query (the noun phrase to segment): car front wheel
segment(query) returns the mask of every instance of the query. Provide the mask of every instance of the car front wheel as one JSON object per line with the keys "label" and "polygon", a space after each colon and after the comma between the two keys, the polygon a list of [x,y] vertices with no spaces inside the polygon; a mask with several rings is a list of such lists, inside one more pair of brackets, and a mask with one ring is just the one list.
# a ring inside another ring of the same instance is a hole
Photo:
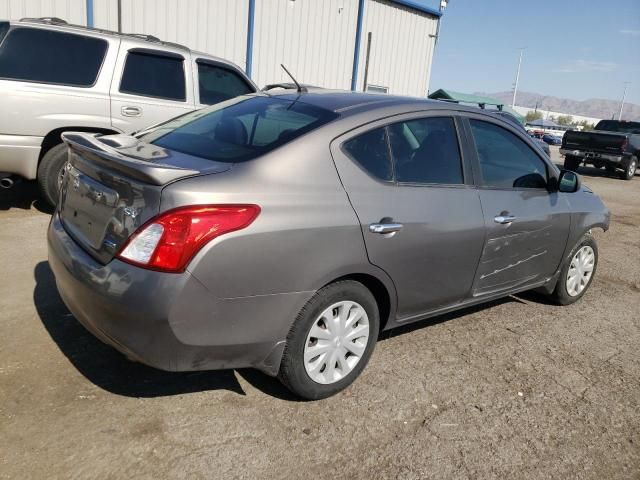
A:
{"label": "car front wheel", "polygon": [[375,299],[369,290],[359,282],[347,280],[331,284],[316,292],[299,314],[288,336],[278,376],[282,383],[294,393],[305,399],[314,400],[328,397],[346,388],[356,379],[365,367],[374,349],[377,340],[379,328],[379,312]]}
{"label": "car front wheel", "polygon": [[554,291],[552,295],[557,302],[562,305],[567,305],[578,301],[586,292],[591,284],[596,271],[598,259],[598,248],[595,239],[589,234],[585,234],[566,258]]}

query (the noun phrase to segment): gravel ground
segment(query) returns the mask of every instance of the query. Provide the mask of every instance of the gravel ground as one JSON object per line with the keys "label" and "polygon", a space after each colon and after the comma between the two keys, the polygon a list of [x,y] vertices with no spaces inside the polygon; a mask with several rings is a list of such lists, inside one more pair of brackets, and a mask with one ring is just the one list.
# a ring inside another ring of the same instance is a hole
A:
{"label": "gravel ground", "polygon": [[536,296],[525,294],[406,327],[382,338],[367,369],[353,387],[333,398],[313,403],[297,402],[274,380],[253,370],[172,374],[135,364],[93,338],[69,315],[58,296],[48,264],[44,236],[49,216],[37,200],[35,185],[24,184],[0,195],[0,473],[0,478],[68,478],[72,479],[159,478],[449,478],[640,478],[640,176],[628,183],[606,175],[604,170],[581,169],[584,182],[603,198],[613,214],[610,232],[595,234],[600,246],[600,262],[594,284],[581,302],[565,308],[549,305]]}

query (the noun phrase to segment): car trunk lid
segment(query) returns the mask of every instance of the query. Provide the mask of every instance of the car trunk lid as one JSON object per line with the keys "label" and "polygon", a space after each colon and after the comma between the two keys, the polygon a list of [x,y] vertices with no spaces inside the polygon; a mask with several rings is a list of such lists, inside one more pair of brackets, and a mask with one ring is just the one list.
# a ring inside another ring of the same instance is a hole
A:
{"label": "car trunk lid", "polygon": [[59,214],[65,229],[75,241],[97,260],[103,264],[109,262],[135,230],[159,213],[161,193],[165,185],[187,177],[222,172],[231,169],[231,164],[203,159],[163,148],[126,135],[99,136],[95,134],[70,132],[63,134],[63,139],[69,148],[69,156],[65,174],[62,181],[59,205]]}

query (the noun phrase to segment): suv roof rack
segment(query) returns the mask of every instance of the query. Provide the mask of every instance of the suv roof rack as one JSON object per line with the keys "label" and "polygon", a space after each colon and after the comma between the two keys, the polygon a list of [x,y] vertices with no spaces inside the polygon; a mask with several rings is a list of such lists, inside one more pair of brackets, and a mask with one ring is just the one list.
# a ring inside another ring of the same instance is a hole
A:
{"label": "suv roof rack", "polygon": [[142,40],[185,50],[190,51],[189,47],[176,43],[164,41],[152,35],[133,33],[125,33],[85,26],[86,25],[71,24],[63,19],[56,17],[48,17],[30,18],[28,17],[19,19],[20,22],[35,23],[58,26],[63,26],[116,36],[134,38]]}
{"label": "suv roof rack", "polygon": [[56,17],[45,17],[33,18],[25,17],[27,18],[22,18],[18,21],[22,22],[39,23],[55,25],[69,25],[68,22],[63,19]]}

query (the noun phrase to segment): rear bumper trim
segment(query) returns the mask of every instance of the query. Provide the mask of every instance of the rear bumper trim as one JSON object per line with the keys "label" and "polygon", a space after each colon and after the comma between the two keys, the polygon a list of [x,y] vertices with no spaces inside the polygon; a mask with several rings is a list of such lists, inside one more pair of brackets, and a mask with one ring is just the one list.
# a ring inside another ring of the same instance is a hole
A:
{"label": "rear bumper trim", "polygon": [[564,148],[560,148],[560,154],[565,155],[569,155],[582,158],[587,161],[592,160],[599,160],[608,161],[616,163],[621,163],[625,157],[622,155],[612,155],[603,153],[573,149]]}

